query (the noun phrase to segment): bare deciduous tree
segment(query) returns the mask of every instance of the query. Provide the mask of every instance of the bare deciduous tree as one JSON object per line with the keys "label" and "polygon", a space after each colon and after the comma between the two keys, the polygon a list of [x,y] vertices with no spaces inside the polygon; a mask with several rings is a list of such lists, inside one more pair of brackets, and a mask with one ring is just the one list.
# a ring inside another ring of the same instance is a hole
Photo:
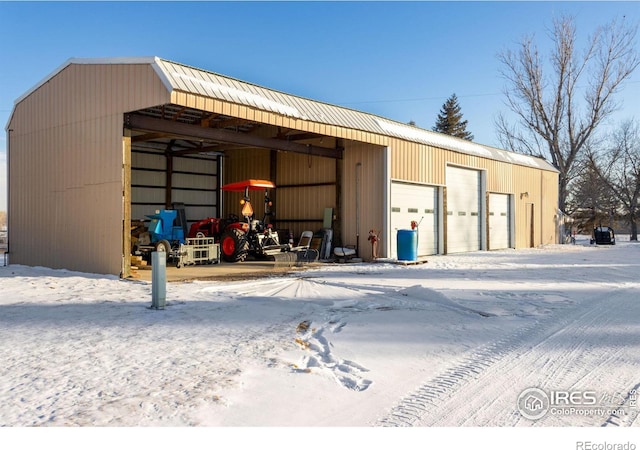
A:
{"label": "bare deciduous tree", "polygon": [[517,51],[506,51],[498,56],[502,66],[502,75],[508,82],[505,92],[507,106],[516,114],[520,127],[511,126],[503,116],[498,117],[496,124],[501,143],[504,147],[532,155],[549,157],[552,163],[559,171],[559,208],[565,212],[569,183],[577,174],[576,166],[584,155],[586,146],[596,130],[619,106],[614,97],[621,85],[640,64],[640,60],[635,45],[637,26],[628,26],[622,21],[614,21],[600,28],[589,38],[584,53],[577,51],[577,35],[574,20],[569,16],[554,20],[550,35],[554,45],[550,57],[550,67],[546,66],[532,37],[524,37]]}
{"label": "bare deciduous tree", "polygon": [[613,136],[611,146],[603,152],[590,152],[589,157],[590,164],[594,169],[600,182],[615,194],[616,198],[619,202],[623,214],[630,226],[631,240],[638,241],[638,227],[637,222],[640,216],[640,128],[637,123],[629,121],[624,123]]}

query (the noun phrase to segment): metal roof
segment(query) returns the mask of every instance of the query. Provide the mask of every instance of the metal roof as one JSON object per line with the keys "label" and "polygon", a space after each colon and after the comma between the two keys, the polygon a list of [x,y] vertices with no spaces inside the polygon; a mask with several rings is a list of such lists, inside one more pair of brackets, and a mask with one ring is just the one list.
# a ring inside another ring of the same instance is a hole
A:
{"label": "metal roof", "polygon": [[155,57],[132,57],[130,58],[74,58],[70,59],[18,99],[16,105],[26,97],[71,64],[150,64],[169,92],[178,91],[241,105],[297,119],[362,131],[401,139],[491,159],[553,171],[558,171],[544,159],[483,145],[427,130],[367,113],[321,102],[277,91],[211,72]]}
{"label": "metal roof", "polygon": [[447,149],[454,151],[546,170],[557,171],[553,166],[543,159],[483,145],[376,116],[371,114],[292,95],[269,89],[225,76],[161,59],[156,57],[154,67],[169,89],[199,95],[246,106],[302,120],[369,132]]}

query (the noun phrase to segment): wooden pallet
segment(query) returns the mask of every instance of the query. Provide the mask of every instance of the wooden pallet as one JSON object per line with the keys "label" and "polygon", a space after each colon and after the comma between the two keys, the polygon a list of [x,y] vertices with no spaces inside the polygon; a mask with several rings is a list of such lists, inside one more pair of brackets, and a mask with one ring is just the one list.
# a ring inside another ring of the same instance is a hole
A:
{"label": "wooden pallet", "polygon": [[385,263],[403,265],[414,265],[423,264],[428,262],[428,259],[424,258],[419,258],[418,260],[414,261],[403,260],[399,260],[392,258],[378,258],[374,260],[373,261],[373,262],[378,263]]}
{"label": "wooden pallet", "polygon": [[396,264],[408,266],[409,265],[415,265],[427,263],[429,261],[426,259],[419,259],[415,261],[398,260],[393,262]]}

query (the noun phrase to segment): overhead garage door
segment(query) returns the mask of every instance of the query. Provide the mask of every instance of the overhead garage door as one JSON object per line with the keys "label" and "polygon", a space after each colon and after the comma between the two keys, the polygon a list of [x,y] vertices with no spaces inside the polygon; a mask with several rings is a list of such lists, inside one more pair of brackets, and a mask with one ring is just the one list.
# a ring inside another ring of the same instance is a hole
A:
{"label": "overhead garage door", "polygon": [[480,171],[448,166],[446,171],[447,181],[446,199],[447,203],[447,253],[475,251],[481,249],[481,182]]}
{"label": "overhead garage door", "polygon": [[397,257],[397,229],[411,229],[411,221],[419,222],[418,233],[418,256],[438,254],[438,192],[437,187],[393,182],[391,186],[391,258]]}
{"label": "overhead garage door", "polygon": [[495,194],[493,193],[489,195],[489,249],[504,249],[510,247],[510,196],[507,194]]}

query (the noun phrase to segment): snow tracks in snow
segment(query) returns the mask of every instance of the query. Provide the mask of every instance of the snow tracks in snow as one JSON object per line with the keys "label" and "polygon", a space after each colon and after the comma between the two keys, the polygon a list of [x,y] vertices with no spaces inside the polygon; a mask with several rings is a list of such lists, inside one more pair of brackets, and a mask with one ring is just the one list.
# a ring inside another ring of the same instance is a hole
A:
{"label": "snow tracks in snow", "polygon": [[[637,357],[640,346],[640,303],[633,289],[624,287],[612,290],[603,284],[603,289],[580,300],[577,304],[546,319],[542,319],[493,344],[478,349],[433,379],[425,383],[391,409],[377,424],[381,426],[536,426],[591,426],[606,425],[629,426],[636,420],[638,408],[630,409],[629,395],[640,387],[640,362]],[[632,414],[606,414],[566,415],[550,412],[535,422],[523,417],[517,409],[517,400],[520,393],[531,386],[547,391],[596,391],[600,405],[604,407],[623,406]],[[625,404],[606,404],[608,400],[626,394]]]}

